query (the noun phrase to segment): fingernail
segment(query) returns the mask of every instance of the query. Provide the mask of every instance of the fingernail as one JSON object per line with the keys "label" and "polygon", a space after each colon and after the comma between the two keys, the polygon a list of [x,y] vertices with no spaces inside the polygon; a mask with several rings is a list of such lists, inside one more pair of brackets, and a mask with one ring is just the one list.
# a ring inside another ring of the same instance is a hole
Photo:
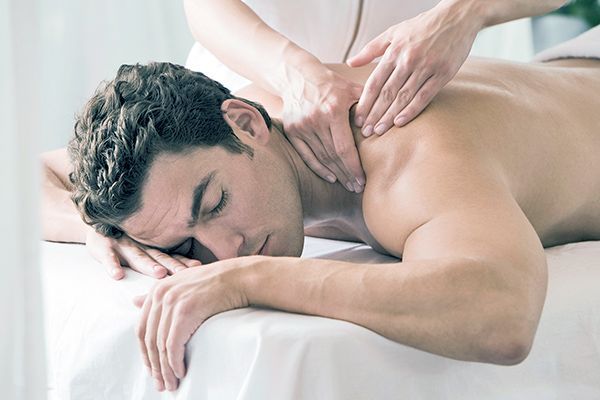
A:
{"label": "fingernail", "polygon": [[155,385],[157,390],[162,392],[164,390],[164,386],[162,382],[159,379],[155,378],[154,379]]}
{"label": "fingernail", "polygon": [[328,175],[327,177],[326,175],[326,180],[331,183],[334,183],[336,181],[336,177],[333,175]]}
{"label": "fingernail", "polygon": [[164,270],[162,266],[158,265],[155,265],[153,268],[155,272],[163,272],[163,270]]}
{"label": "fingernail", "polygon": [[356,178],[356,182],[357,181],[359,185],[363,186],[365,185],[365,181],[364,179],[359,177],[360,178]]}
{"label": "fingernail", "polygon": [[122,271],[119,269],[116,268],[112,270],[112,276],[115,278],[120,279],[122,276]]}
{"label": "fingernail", "polygon": [[354,191],[354,187],[353,186],[350,182],[346,182],[345,186],[348,190],[352,192]]}
{"label": "fingernail", "polygon": [[402,116],[398,116],[394,121],[394,124],[398,126],[401,126],[405,124],[406,122],[406,118]]}
{"label": "fingernail", "polygon": [[375,128],[375,133],[379,135],[380,135],[386,132],[386,125],[383,123],[379,123]]}
{"label": "fingernail", "polygon": [[357,182],[353,184],[354,188],[354,191],[357,193],[361,193],[362,191],[362,186]]}
{"label": "fingernail", "polygon": [[364,123],[364,118],[359,116],[355,118],[355,125],[359,127],[362,127],[363,121]]}
{"label": "fingernail", "polygon": [[367,125],[363,130],[363,134],[366,138],[367,137],[371,136],[373,132],[373,128],[372,125]]}

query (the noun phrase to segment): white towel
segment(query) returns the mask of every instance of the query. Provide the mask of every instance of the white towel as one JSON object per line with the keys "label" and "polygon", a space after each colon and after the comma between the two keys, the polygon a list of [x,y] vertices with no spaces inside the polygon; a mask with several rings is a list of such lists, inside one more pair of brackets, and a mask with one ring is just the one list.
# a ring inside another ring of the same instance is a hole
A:
{"label": "white towel", "polygon": [[571,58],[585,58],[600,59],[600,26],[597,26],[570,40],[543,51],[534,56],[533,61],[538,62],[544,62],[558,59]]}

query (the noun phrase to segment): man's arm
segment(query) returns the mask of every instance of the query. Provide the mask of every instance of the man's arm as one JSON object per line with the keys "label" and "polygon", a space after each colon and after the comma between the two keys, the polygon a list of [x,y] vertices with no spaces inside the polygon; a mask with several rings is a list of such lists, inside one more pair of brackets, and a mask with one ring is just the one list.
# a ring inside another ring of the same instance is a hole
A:
{"label": "man's arm", "polygon": [[84,223],[70,196],[72,188],[68,176],[72,169],[65,148],[43,153],[41,157],[43,174],[41,211],[42,219],[42,239],[50,241],[80,243],[85,243],[87,232],[92,229]]}
{"label": "man's arm", "polygon": [[174,273],[188,267],[200,265],[199,260],[191,260],[182,256],[172,257],[157,250],[147,248],[134,241],[125,235],[118,239],[106,237],[98,233],[83,221],[78,210],[71,199],[72,186],[69,180],[69,173],[73,170],[67,152],[65,148],[44,153],[41,157],[43,171],[41,212],[42,222],[42,240],[71,243],[86,243],[90,252],[94,258],[105,266],[109,275],[115,279],[121,279],[126,275],[121,265],[126,265],[139,272],[152,277],[159,278],[165,277],[169,271]]}
{"label": "man's arm", "polygon": [[[412,166],[387,193],[380,193],[379,216],[371,215],[370,226],[378,239],[389,251],[392,246],[403,253],[403,262],[397,264],[365,265],[337,261],[302,259],[270,260],[257,264],[246,292],[248,303],[291,311],[341,319],[361,325],[395,341],[437,354],[458,359],[504,364],[520,362],[528,354],[540,316],[546,291],[546,263],[543,249],[535,231],[497,174],[478,163],[475,157],[453,155],[450,150],[435,157],[423,157],[423,165]],[[399,229],[407,215],[417,216],[420,222],[407,234]],[[397,196],[404,189],[406,194],[399,203]]]}

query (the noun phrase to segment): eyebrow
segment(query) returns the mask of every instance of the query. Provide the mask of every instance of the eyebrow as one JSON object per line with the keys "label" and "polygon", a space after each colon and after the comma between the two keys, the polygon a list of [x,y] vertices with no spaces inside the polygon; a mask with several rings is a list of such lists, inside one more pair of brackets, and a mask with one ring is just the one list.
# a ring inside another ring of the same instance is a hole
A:
{"label": "eyebrow", "polygon": [[216,171],[213,171],[203,178],[194,190],[192,198],[191,217],[187,223],[188,229],[196,225],[199,217],[200,206],[206,189],[214,177]]}

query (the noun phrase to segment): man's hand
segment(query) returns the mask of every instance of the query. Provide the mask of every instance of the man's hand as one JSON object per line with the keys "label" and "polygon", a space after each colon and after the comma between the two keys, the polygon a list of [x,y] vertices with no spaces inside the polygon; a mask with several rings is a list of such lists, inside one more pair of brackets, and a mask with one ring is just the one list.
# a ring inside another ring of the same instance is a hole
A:
{"label": "man's hand", "polygon": [[261,256],[251,256],[226,260],[210,264],[203,268],[190,268],[157,283],[147,295],[134,298],[134,303],[143,310],[138,327],[137,334],[145,364],[154,378],[157,390],[175,390],[178,385],[178,379],[182,379],[186,373],[184,361],[185,346],[192,335],[205,320],[218,313],[248,306],[248,301],[242,289],[240,272],[245,268],[268,258]]}
{"label": "man's hand", "polygon": [[170,255],[149,247],[143,245],[133,240],[125,235],[118,239],[105,237],[91,229],[89,229],[86,238],[86,246],[94,258],[105,266],[109,275],[116,280],[122,279],[125,275],[124,266],[128,266],[134,270],[146,275],[157,278],[163,278],[168,274],[173,274],[191,267],[195,267],[201,265],[200,261],[176,254]]}
{"label": "man's hand", "polygon": [[477,33],[481,27],[481,23],[476,14],[467,16],[460,7],[448,7],[441,3],[438,7],[391,27],[370,42],[356,55],[346,62],[352,67],[359,67],[369,63],[379,56],[383,56],[369,77],[356,109],[355,118],[356,125],[362,127],[362,134],[367,137],[374,133],[381,135],[394,125],[403,126],[416,117],[431,101],[434,97],[456,74],[464,62],[469,53]]}
{"label": "man's hand", "polygon": [[337,180],[351,192],[362,192],[365,182],[365,178],[349,121],[349,111],[352,105],[357,102],[363,86],[349,81],[332,71],[327,70],[319,76],[311,76],[297,77],[300,81],[283,94],[283,105],[282,118],[286,135],[308,166],[320,177],[332,183]]}

